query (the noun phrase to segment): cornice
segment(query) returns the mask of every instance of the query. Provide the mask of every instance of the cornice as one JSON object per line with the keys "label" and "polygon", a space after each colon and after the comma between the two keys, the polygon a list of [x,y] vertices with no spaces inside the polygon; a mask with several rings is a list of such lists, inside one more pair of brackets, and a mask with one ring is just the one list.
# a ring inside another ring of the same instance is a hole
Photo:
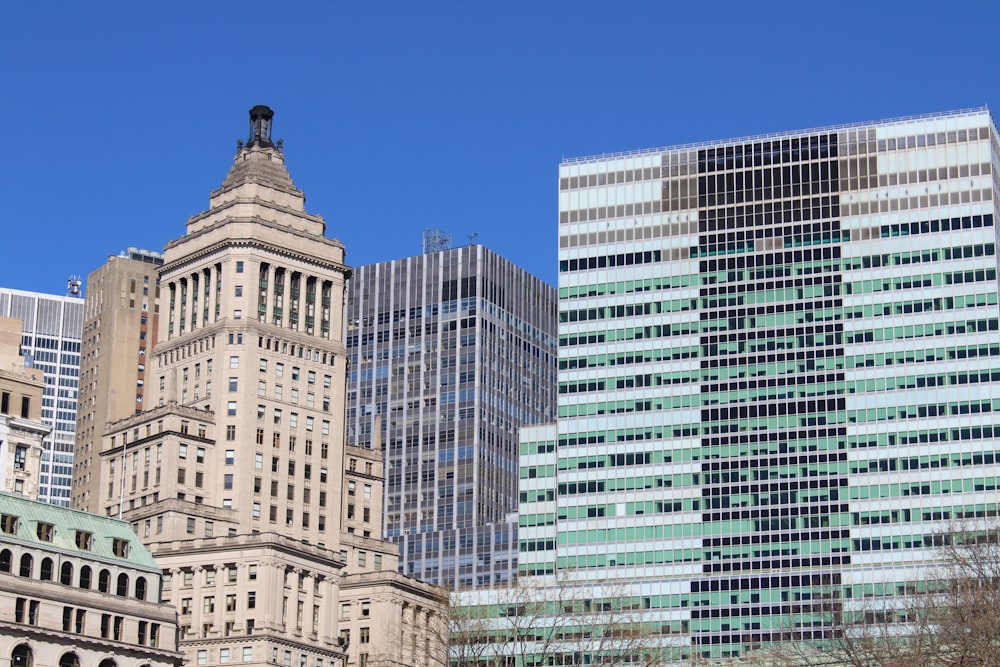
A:
{"label": "cornice", "polygon": [[[230,248],[257,248],[279,256],[299,261],[306,264],[341,273],[345,279],[350,277],[351,269],[344,264],[325,260],[314,254],[309,254],[255,238],[228,238],[197,250],[178,259],[164,264],[159,271],[161,278],[170,273],[182,270],[186,266],[199,263]],[[343,251],[343,246],[339,241],[317,236],[298,234],[293,230],[274,223],[249,218],[247,219],[230,219],[219,225],[235,222],[243,222],[261,226],[285,233],[292,233],[310,242],[323,244]],[[196,236],[218,228],[213,226],[195,234],[183,237],[168,245],[167,249],[188,241]]]}

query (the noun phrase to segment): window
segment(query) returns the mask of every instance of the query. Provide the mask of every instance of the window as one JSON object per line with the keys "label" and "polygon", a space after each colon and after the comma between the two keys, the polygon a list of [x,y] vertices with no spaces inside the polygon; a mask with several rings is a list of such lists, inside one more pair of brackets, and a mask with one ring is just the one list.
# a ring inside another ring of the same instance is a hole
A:
{"label": "window", "polygon": [[178,457],[181,459],[187,459],[187,444],[179,444],[178,451]]}
{"label": "window", "polygon": [[300,369],[297,367],[293,366],[291,370],[291,375],[292,379],[297,381],[299,378]]}
{"label": "window", "polygon": [[362,601],[360,606],[361,616],[364,617],[369,617],[371,609],[369,601]]}
{"label": "window", "polygon": [[230,369],[239,369],[239,356],[230,356],[229,365]]}
{"label": "window", "polygon": [[255,469],[261,470],[263,466],[263,454],[257,453],[259,454],[255,454]]}
{"label": "window", "polygon": [[230,450],[225,450],[225,465],[233,465],[235,457],[235,450],[228,449]]}
{"label": "window", "polygon": [[127,558],[129,549],[129,543],[127,540],[115,538],[113,541],[113,553],[118,557],[123,558]]}
{"label": "window", "polygon": [[204,463],[206,449],[199,447],[196,450],[196,463]]}
{"label": "window", "polygon": [[356,482],[352,481],[348,481],[348,496],[355,496],[356,492]]}
{"label": "window", "polygon": [[75,533],[75,543],[78,548],[89,551],[92,549],[93,538],[93,534],[89,532],[77,530]]}
{"label": "window", "polygon": [[257,564],[249,564],[248,567],[248,580],[257,580]]}
{"label": "window", "polygon": [[305,424],[306,431],[313,431],[314,425],[314,420],[312,416],[307,416]]}
{"label": "window", "polygon": [[53,569],[54,565],[51,558],[43,558],[40,564],[40,568],[39,579],[43,581],[51,581],[53,578]]}
{"label": "window", "polygon": [[239,297],[241,297],[243,292],[243,286],[241,285],[236,285],[234,289],[234,296]]}
{"label": "window", "polygon": [[201,649],[197,651],[197,665],[207,665],[207,649]]}
{"label": "window", "polygon": [[54,531],[54,526],[51,524],[43,522],[38,522],[36,526],[36,534],[39,540],[46,542],[52,542],[52,539]]}
{"label": "window", "polygon": [[26,463],[28,447],[21,445],[15,447],[14,468],[17,470],[26,470]]}
{"label": "window", "polygon": [[244,262],[242,261],[237,261],[236,264],[236,273],[243,273],[244,271]]}
{"label": "window", "polygon": [[253,659],[253,650],[251,646],[244,646],[243,649],[243,662],[251,662]]}
{"label": "window", "polygon": [[60,572],[60,583],[64,585],[72,585],[73,579],[73,562],[66,561],[61,565]]}
{"label": "window", "polygon": [[241,320],[242,318],[242,310],[240,309],[234,309],[233,314],[233,319],[236,320]]}
{"label": "window", "polygon": [[139,600],[145,600],[146,598],[147,587],[145,577],[137,577],[135,584],[135,598]]}
{"label": "window", "polygon": [[366,565],[367,555],[365,551],[358,551],[358,567],[365,567]]}
{"label": "window", "polygon": [[253,591],[247,593],[247,609],[254,609],[256,606],[256,593]]}
{"label": "window", "polygon": [[214,596],[206,596],[203,600],[203,613],[207,614],[210,613],[214,613],[215,609],[215,603]]}
{"label": "window", "polygon": [[254,502],[252,508],[252,514],[253,518],[258,519],[261,517],[261,504],[258,502]]}
{"label": "window", "polygon": [[186,525],[186,532],[189,534],[195,534],[195,519],[188,517]]}
{"label": "window", "polygon": [[228,401],[227,406],[227,416],[236,416],[237,412],[237,401]]}
{"label": "window", "polygon": [[177,480],[178,484],[184,484],[186,481],[186,469],[182,468],[178,468],[177,475]]}
{"label": "window", "polygon": [[275,376],[279,378],[284,376],[283,375],[283,367],[284,369],[283,363],[280,363],[280,362],[275,364]]}
{"label": "window", "polygon": [[229,490],[233,489],[233,474],[224,474],[224,489]]}
{"label": "window", "polygon": [[219,659],[220,664],[226,664],[230,663],[230,648],[220,648]]}
{"label": "window", "polygon": [[116,641],[121,641],[124,621],[124,617],[120,616],[115,616],[113,619],[113,636],[112,638]]}
{"label": "window", "polygon": [[341,608],[340,619],[345,620],[350,619],[350,607],[351,607],[350,603],[342,603]]}
{"label": "window", "polygon": [[363,498],[366,500],[371,500],[372,494],[372,485],[368,484],[363,484]]}
{"label": "window", "polygon": [[370,629],[367,627],[362,627],[359,631],[359,643],[365,644],[370,642]]}
{"label": "window", "polygon": [[226,441],[236,441],[236,425],[226,425]]}
{"label": "window", "polygon": [[314,385],[315,381],[316,375],[314,371],[308,371],[307,377],[307,381],[309,385]]}
{"label": "window", "polygon": [[236,594],[228,594],[226,597],[226,605],[225,609],[228,613],[236,610]]}
{"label": "window", "polygon": [[257,389],[258,396],[262,397],[266,396],[266,381],[258,381],[258,391]]}
{"label": "window", "polygon": [[0,531],[7,534],[16,534],[18,523],[18,517],[13,515],[3,514],[0,517]]}
{"label": "window", "polygon": [[117,580],[116,594],[121,597],[125,597],[128,595],[129,583],[129,576],[125,573],[120,573]]}
{"label": "window", "polygon": [[379,571],[382,569],[382,558],[381,554],[375,554],[373,560],[373,566],[374,570]]}
{"label": "window", "polygon": [[323,420],[322,423],[321,433],[325,436],[329,435],[329,431],[330,423],[328,420]]}
{"label": "window", "polygon": [[90,566],[83,566],[80,571],[78,587],[82,589],[91,589],[92,570]]}

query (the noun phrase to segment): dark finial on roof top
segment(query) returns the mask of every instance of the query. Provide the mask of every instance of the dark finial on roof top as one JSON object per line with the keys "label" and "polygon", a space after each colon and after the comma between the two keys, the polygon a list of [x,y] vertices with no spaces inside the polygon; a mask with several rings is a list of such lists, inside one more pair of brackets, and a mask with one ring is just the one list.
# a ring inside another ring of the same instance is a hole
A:
{"label": "dark finial on roof top", "polygon": [[247,144],[248,147],[256,146],[265,147],[273,147],[271,136],[272,122],[274,114],[272,110],[268,107],[263,105],[257,105],[250,110],[250,135]]}

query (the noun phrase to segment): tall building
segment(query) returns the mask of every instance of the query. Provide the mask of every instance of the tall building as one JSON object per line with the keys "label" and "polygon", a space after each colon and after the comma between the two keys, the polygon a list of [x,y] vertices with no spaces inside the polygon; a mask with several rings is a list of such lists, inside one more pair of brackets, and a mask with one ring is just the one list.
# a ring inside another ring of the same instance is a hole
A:
{"label": "tall building", "polygon": [[347,417],[348,441],[365,446],[381,428],[386,446],[385,534],[399,545],[402,572],[452,589],[509,584],[517,570],[517,525],[507,517],[517,508],[518,429],[523,425],[550,422],[555,416],[556,330],[556,294],[553,288],[481,245],[469,245],[356,268],[349,286],[347,347],[350,361]]}
{"label": "tall building", "polygon": [[557,425],[522,431],[520,520],[555,517],[521,533],[521,570],[530,580],[616,587],[626,607],[663,631],[679,657],[726,657],[785,637],[829,638],[833,624],[899,591],[918,590],[939,553],[932,547],[951,521],[998,516],[1000,376],[996,226],[1000,193],[1000,137],[987,109],[972,110],[570,160],[561,163],[559,187],[559,417]]}
{"label": "tall building", "polygon": [[62,667],[180,667],[183,657],[176,649],[176,614],[174,608],[159,601],[162,572],[127,524],[116,520],[30,500],[17,495],[0,493],[0,654],[11,667],[50,665]]}
{"label": "tall building", "polygon": [[0,317],[0,491],[22,495],[37,500],[42,442],[52,429],[40,421],[44,381],[42,372],[26,364],[20,353],[22,322],[11,318]]}
{"label": "tall building", "polygon": [[97,491],[98,476],[94,471],[105,426],[109,423],[141,412],[145,395],[145,376],[148,354],[155,344],[158,320],[157,269],[164,263],[161,254],[132,247],[113,257],[88,276],[84,311],[83,336],[87,353],[81,360],[80,381],[75,442],[73,491],[72,506],[88,507],[88,501]]}
{"label": "tall building", "polygon": [[[444,620],[441,598],[431,585],[410,587],[405,598],[392,596],[394,569],[391,546],[378,539],[350,534],[340,512],[349,491],[345,471],[361,469],[381,491],[380,471],[362,464],[377,459],[378,442],[363,456],[344,447],[344,405],[347,359],[343,338],[344,283],[349,273],[340,241],[326,238],[324,218],[306,212],[304,192],[296,188],[285,167],[281,141],[271,141],[272,110],[261,106],[251,109],[249,141],[239,143],[233,166],[221,187],[210,194],[209,209],[188,219],[185,235],[167,244],[157,274],[160,288],[157,344],[147,355],[142,412],[107,425],[92,470],[96,480],[89,496],[77,494],[82,508],[127,519],[166,572],[163,597],[179,609],[179,647],[190,663],[342,667],[350,662],[371,667],[396,664],[370,646],[374,606],[357,621],[359,638],[352,645],[341,639],[340,624],[353,622],[339,606],[339,585],[365,574],[380,582],[398,610],[397,636],[384,638],[410,651],[441,650],[409,640]],[[112,346],[110,359],[124,359],[126,374],[136,361],[137,340],[126,336],[121,356]],[[351,592],[359,607],[366,600],[363,586]],[[87,338],[83,355],[90,359],[90,345],[104,344]],[[417,664],[424,658],[407,653],[406,664]]]}
{"label": "tall building", "polygon": [[0,288],[0,316],[18,319],[23,322],[21,352],[31,365],[43,371],[45,383],[42,402],[41,421],[52,429],[43,442],[38,499],[52,504],[69,505],[71,492],[80,364],[80,351],[84,303],[82,299]]}

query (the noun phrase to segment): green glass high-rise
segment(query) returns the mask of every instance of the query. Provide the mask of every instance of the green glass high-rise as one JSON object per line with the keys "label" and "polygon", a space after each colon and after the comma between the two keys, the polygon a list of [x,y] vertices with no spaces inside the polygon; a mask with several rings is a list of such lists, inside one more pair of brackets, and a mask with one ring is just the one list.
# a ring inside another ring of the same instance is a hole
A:
{"label": "green glass high-rise", "polygon": [[692,145],[565,160],[559,168],[559,420],[554,426],[525,429],[521,436],[520,571],[522,581],[557,581],[586,587],[618,581],[684,656],[725,657],[790,637],[823,639],[833,619],[863,608],[867,600],[904,591],[939,557],[933,546],[950,521],[996,516],[1000,502],[1000,342],[995,224],[1000,186],[1000,140],[990,112],[985,108]]}

